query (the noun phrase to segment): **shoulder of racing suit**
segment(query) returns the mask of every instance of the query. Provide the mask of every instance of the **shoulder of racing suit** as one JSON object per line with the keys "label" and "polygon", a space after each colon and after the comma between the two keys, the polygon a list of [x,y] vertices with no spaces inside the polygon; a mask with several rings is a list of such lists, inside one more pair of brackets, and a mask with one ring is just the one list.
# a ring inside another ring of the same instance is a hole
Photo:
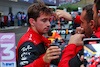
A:
{"label": "shoulder of racing suit", "polygon": [[93,38],[100,38],[100,32],[96,32],[98,33],[94,33],[93,35],[90,36]]}

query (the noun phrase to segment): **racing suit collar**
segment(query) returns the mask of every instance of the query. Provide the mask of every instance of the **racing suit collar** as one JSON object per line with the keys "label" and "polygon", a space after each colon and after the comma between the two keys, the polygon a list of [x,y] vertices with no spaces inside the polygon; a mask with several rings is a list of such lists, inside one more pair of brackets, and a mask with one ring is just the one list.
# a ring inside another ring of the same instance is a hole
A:
{"label": "racing suit collar", "polygon": [[29,27],[28,30],[29,31],[33,33],[34,37],[35,37],[40,40],[42,41],[40,42],[42,42],[46,45],[44,46],[49,46],[50,42],[47,38],[42,35],[38,34],[38,33],[31,29],[31,27]]}
{"label": "racing suit collar", "polygon": [[95,33],[100,31],[100,27],[98,27],[96,31],[95,29]]}

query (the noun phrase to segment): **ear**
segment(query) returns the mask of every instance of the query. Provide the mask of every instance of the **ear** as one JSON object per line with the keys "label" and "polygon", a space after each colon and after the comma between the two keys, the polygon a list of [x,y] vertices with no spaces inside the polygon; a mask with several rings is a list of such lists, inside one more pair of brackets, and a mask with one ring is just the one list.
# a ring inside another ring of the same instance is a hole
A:
{"label": "ear", "polygon": [[94,20],[91,20],[89,23],[89,24],[91,28],[91,29],[95,29],[95,24]]}
{"label": "ear", "polygon": [[29,21],[30,25],[33,26],[34,26],[35,22],[36,21],[32,18],[30,18]]}

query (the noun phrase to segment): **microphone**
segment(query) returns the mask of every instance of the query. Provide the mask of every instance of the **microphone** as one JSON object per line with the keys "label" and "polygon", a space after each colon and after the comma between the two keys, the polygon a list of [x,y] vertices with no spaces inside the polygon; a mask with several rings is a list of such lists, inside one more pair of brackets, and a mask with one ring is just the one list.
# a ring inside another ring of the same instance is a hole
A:
{"label": "microphone", "polygon": [[75,17],[74,22],[75,23],[81,24],[80,16],[81,17],[80,15],[76,15],[76,19]]}

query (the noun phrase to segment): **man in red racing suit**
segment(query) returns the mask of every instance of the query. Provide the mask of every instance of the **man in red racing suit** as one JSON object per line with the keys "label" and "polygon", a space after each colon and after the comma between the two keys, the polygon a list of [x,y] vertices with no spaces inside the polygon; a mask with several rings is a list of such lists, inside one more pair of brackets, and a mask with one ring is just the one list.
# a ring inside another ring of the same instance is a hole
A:
{"label": "man in red racing suit", "polygon": [[[81,50],[82,52],[81,48],[82,50],[82,46],[78,47],[77,48],[76,44],[68,44],[67,46],[63,51],[62,57],[60,62],[58,66],[59,67],[72,67],[76,66],[77,67],[81,67],[79,66],[83,63],[82,62],[78,55],[79,55],[80,54],[80,56],[80,58],[82,54],[81,54],[79,53],[82,53]],[[96,38],[100,38],[100,27],[98,27],[98,28],[92,36],[91,34],[91,37]]]}
{"label": "man in red racing suit", "polygon": [[[79,58],[80,57],[81,58],[81,56],[79,56],[79,53],[76,52],[80,52],[78,51],[80,49],[81,50],[81,47],[79,46],[77,47],[76,45],[80,43],[76,43],[75,41],[77,41],[77,42],[81,42],[82,45],[82,39],[84,36],[81,35],[81,34],[76,34],[71,37],[70,42],[72,40],[73,42],[69,43],[69,45],[65,48],[64,53],[63,52],[62,58],[60,62],[58,67],[72,67],[73,66],[73,67],[79,67],[79,66],[73,65],[76,64],[76,63],[81,64],[73,60],[73,58],[75,59],[75,57]],[[100,14],[99,13],[100,13],[100,5],[99,4],[100,4],[100,0],[95,0],[94,7],[93,9],[95,15],[93,16],[94,18],[93,19],[94,20],[96,25],[95,25],[95,29],[96,29],[95,33],[91,36],[95,38],[96,37],[96,38],[100,38]],[[70,59],[72,62],[76,62],[73,64],[74,63],[70,64]],[[80,59],[76,59],[77,61],[82,61]],[[93,26],[93,24],[90,25]],[[75,37],[76,37],[76,40],[75,40]],[[69,66],[69,63],[71,66]],[[75,35],[77,35],[77,37]],[[74,42],[73,40],[75,40]],[[90,30],[87,30],[90,31]],[[79,39],[80,36],[80,39]],[[96,2],[96,1],[98,1]],[[96,5],[96,4],[98,4]],[[77,39],[78,38],[78,40]],[[72,47],[74,47],[72,48]],[[80,48],[78,49],[78,48]],[[73,38],[74,38],[74,39]],[[81,40],[81,41],[80,41]]]}
{"label": "man in red racing suit", "polygon": [[[76,46],[77,43],[75,44],[74,42],[72,43],[67,45],[63,51],[63,52],[60,63],[59,63],[58,67],[81,67],[79,66],[83,63],[82,62],[79,58],[79,56],[83,55],[83,51],[82,48],[84,47],[80,46]],[[76,30],[76,33],[80,34],[79,33],[79,32],[82,33],[84,33],[86,37],[88,37],[92,35],[95,28],[94,29],[93,15],[92,9],[93,5],[94,4],[91,4],[87,5],[83,7],[83,11],[81,15],[81,17],[76,16],[75,20],[73,17],[74,21],[78,20],[77,21],[79,21],[76,23],[80,22],[79,20],[81,20],[81,27],[80,26],[78,31],[77,31],[78,27]],[[80,42],[81,38],[79,41],[76,41],[77,40],[78,36],[81,36],[81,37],[78,38],[84,37],[83,36],[84,35],[78,35],[76,36],[74,37],[74,38],[71,38],[73,39],[68,41],[73,41],[75,39],[75,37],[77,38],[76,39],[75,41],[77,42]],[[56,15],[59,15],[57,13],[60,12],[60,13],[64,13],[64,12],[59,10],[57,11],[56,11]],[[64,18],[69,19],[67,17]],[[67,13],[65,14],[64,15],[67,15]],[[60,14],[62,15],[63,15],[63,14]],[[88,30],[90,31],[87,31]]]}
{"label": "man in red racing suit", "polygon": [[[57,46],[52,46],[48,47],[49,43],[48,39],[43,36],[43,34],[48,32],[49,30],[50,25],[51,25],[49,21],[50,18],[52,13],[51,9],[46,6],[45,4],[41,3],[36,3],[32,4],[30,7],[29,5],[28,12],[29,26],[30,26],[28,30],[21,38],[17,46],[16,54],[17,60],[17,66],[20,67],[50,67],[50,64],[52,60],[57,59],[58,59],[60,54],[61,54],[61,49]],[[47,47],[49,48],[46,48]]]}
{"label": "man in red racing suit", "polygon": [[[49,43],[48,39],[45,38],[45,37],[38,34],[29,27],[29,29],[25,35],[23,35],[23,36],[20,40],[18,44],[16,52],[17,52],[17,55],[18,67],[29,64],[28,66],[34,66],[35,67],[35,64],[37,67],[41,66],[42,67],[49,66],[49,64],[44,62],[43,59],[43,54],[46,52],[45,47],[46,45],[47,47]],[[33,61],[34,59],[34,63],[32,63]]]}

